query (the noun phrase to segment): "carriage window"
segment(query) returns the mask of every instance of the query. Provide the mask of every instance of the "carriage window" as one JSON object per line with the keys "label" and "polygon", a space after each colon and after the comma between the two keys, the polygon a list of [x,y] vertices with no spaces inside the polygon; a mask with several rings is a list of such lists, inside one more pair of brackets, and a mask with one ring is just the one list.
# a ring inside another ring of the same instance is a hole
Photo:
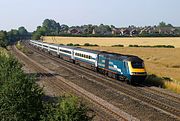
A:
{"label": "carriage window", "polygon": [[71,54],[71,51],[63,50],[61,49],[59,50],[65,53]]}
{"label": "carriage window", "polygon": [[57,48],[51,47],[50,46],[51,49],[56,50],[57,50]]}

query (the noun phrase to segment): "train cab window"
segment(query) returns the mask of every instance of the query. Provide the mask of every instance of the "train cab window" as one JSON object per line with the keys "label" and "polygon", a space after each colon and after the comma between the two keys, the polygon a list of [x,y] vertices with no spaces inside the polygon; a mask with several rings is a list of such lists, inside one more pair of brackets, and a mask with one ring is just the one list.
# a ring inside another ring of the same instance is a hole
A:
{"label": "train cab window", "polygon": [[133,68],[144,68],[144,63],[142,62],[131,62]]}

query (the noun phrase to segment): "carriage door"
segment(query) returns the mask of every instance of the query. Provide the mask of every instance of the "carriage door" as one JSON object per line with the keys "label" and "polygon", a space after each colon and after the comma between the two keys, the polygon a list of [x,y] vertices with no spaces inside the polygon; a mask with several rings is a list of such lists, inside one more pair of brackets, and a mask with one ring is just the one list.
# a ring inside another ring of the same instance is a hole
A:
{"label": "carriage door", "polygon": [[110,58],[106,57],[105,62],[105,69],[109,69],[109,59]]}

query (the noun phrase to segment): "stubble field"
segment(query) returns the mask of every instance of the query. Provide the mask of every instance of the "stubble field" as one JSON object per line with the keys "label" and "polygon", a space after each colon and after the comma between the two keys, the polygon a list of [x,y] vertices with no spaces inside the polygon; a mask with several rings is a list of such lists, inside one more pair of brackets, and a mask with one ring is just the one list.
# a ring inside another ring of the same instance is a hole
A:
{"label": "stubble field", "polygon": [[172,38],[173,37],[163,38],[112,38],[108,37],[110,38],[92,37],[58,37],[50,36],[48,37],[43,37],[43,41],[45,42],[61,44],[68,44],[70,43],[84,45],[85,43],[96,44],[100,46],[110,46],[120,44],[125,46],[132,45],[151,45],[149,46],[158,45],[172,45],[176,47],[176,48],[180,48],[180,37]]}

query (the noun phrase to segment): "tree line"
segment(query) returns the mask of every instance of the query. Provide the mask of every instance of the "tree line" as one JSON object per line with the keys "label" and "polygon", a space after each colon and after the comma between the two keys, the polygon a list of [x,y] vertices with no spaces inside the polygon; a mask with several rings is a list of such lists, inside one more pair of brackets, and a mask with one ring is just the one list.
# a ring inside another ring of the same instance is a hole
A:
{"label": "tree line", "polygon": [[6,32],[8,31],[2,31],[1,29],[0,34],[0,47],[5,47],[9,44],[16,41],[20,40],[29,39],[31,38],[31,33],[26,30],[25,27],[20,27],[16,30],[17,29],[11,29],[13,30]]}
{"label": "tree line", "polygon": [[36,30],[32,33],[32,38],[36,40],[40,39],[41,36],[59,36],[86,37],[128,37],[132,36],[141,37],[171,37],[180,36],[180,27],[174,27],[173,25],[165,23],[166,22],[160,22],[159,25],[151,26],[139,27],[133,26],[118,28],[112,25],[108,25],[100,24],[99,26],[97,25],[87,24],[89,25],[75,26],[70,26],[63,24],[62,25],[54,20],[50,19],[45,19],[42,24],[42,26],[38,26]]}

